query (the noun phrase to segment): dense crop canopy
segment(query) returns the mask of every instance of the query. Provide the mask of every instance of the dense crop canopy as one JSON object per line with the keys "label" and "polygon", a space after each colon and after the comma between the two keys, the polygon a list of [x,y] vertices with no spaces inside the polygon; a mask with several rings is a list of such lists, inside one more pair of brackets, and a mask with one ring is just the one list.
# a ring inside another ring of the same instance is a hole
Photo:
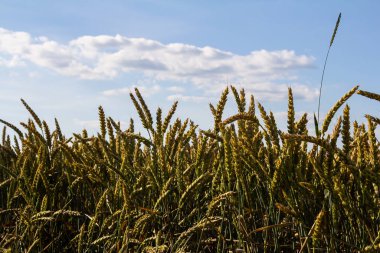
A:
{"label": "dense crop canopy", "polygon": [[[232,87],[223,92],[220,101],[216,106],[210,105],[215,123],[214,128],[206,131],[198,129],[196,124],[190,120],[172,119],[178,103],[175,103],[165,118],[160,108],[153,116],[138,90],[131,97],[143,124],[149,134],[145,137],[135,132],[133,123],[125,130],[99,107],[100,134],[90,137],[86,131],[67,137],[62,134],[57,120],[53,130],[23,101],[32,118],[21,125],[23,130],[3,120],[4,128],[0,152],[0,251],[13,252],[202,252],[255,252],[328,250],[335,252],[364,250],[369,251],[378,249],[380,244],[380,193],[379,143],[375,135],[375,129],[380,120],[370,115],[364,124],[350,121],[350,109],[347,105],[335,126],[330,127],[331,121],[340,107],[355,93],[378,100],[379,95],[354,88],[341,98],[326,116],[319,135],[313,136],[307,128],[308,119],[306,114],[296,121],[292,93],[289,88],[287,132],[282,132],[278,129],[272,112],[268,112],[258,103],[258,117],[253,95],[248,103],[244,90],[238,91]],[[237,114],[225,119],[223,113],[230,90],[233,94],[238,108]],[[14,140],[7,134],[6,128],[15,131]]]}

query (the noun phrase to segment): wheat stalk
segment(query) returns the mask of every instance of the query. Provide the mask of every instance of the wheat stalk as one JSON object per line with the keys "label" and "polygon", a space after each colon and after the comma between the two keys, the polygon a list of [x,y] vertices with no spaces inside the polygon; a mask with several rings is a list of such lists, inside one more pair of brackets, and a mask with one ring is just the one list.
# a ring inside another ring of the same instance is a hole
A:
{"label": "wheat stalk", "polygon": [[323,69],[320,86],[319,92],[318,109],[318,113],[317,122],[319,125],[319,119],[320,105],[322,90],[323,80],[328,58],[330,50],[333,44],[337,31],[339,27],[341,17],[341,13],[340,13],[337,20],[332,36],[330,42],[328,50],[326,56]]}

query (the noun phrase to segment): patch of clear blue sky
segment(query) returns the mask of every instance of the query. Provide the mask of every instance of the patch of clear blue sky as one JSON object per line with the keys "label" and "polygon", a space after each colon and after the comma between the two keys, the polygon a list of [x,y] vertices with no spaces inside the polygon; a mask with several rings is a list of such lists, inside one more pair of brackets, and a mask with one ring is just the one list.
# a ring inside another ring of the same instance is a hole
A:
{"label": "patch of clear blue sky", "polygon": [[[15,31],[24,31],[36,36],[45,36],[60,42],[68,41],[82,35],[119,34],[129,37],[140,37],[157,40],[163,43],[179,42],[200,46],[209,46],[239,54],[246,54],[251,51],[263,49],[270,50],[293,49],[298,54],[306,54],[316,57],[315,68],[302,71],[299,75],[300,80],[313,87],[318,87],[324,58],[338,13],[342,11],[342,22],[328,62],[323,93],[323,110],[327,110],[341,95],[356,84],[360,83],[365,90],[380,92],[378,75],[380,54],[380,36],[378,29],[380,24],[379,1],[310,1],[282,0],[228,1],[224,0],[204,1],[199,0],[187,1],[172,0],[160,1],[147,0],[125,1],[100,1],[96,0],[78,1],[69,0],[61,1],[36,1],[7,0],[0,3],[0,27]],[[53,81],[74,90],[85,92],[87,85],[92,86],[86,92],[96,92],[102,89],[120,87],[125,79],[120,79],[112,82],[112,86],[106,86],[107,81],[90,83],[82,82],[48,73],[43,82]],[[361,116],[368,111],[377,112],[378,104],[369,102],[361,98],[354,98],[351,103]],[[307,111],[314,111],[317,103],[305,103],[300,100],[298,108]],[[274,110],[280,110],[282,105],[273,104]],[[153,101],[152,105],[157,105],[161,101]],[[96,107],[92,109],[96,116]],[[366,107],[361,106],[365,101]],[[190,112],[191,108],[183,111]]]}

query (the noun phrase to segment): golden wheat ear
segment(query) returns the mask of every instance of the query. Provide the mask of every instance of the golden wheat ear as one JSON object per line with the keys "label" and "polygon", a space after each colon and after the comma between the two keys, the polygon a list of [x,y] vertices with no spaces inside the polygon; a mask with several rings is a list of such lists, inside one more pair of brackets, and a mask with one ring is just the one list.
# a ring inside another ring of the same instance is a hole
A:
{"label": "golden wheat ear", "polygon": [[350,145],[351,141],[350,130],[350,107],[347,105],[346,105],[343,112],[343,117],[342,136],[343,152],[346,157],[348,157],[350,152]]}
{"label": "golden wheat ear", "polygon": [[175,101],[172,106],[164,120],[164,122],[162,126],[162,134],[165,134],[167,129],[174,114],[176,110],[178,105],[178,101]]}
{"label": "golden wheat ear", "polygon": [[243,113],[245,110],[246,105],[245,92],[242,88],[239,94],[238,92],[234,86],[230,86],[231,89],[233,93],[236,103],[238,107],[239,113]]}
{"label": "golden wheat ear", "polygon": [[106,136],[106,120],[105,113],[102,106],[99,106],[98,109],[99,123],[100,125],[101,135],[104,140]]}
{"label": "golden wheat ear", "polygon": [[162,112],[161,108],[158,108],[156,112],[156,133],[161,140],[162,130]]}
{"label": "golden wheat ear", "polygon": [[63,139],[63,135],[61,129],[61,128],[57,119],[57,118],[54,119],[55,125],[55,132],[57,135],[59,140],[62,141]]}
{"label": "golden wheat ear", "polygon": [[330,123],[338,109],[357,91],[359,87],[359,85],[357,85],[348,92],[341,98],[337,101],[333,107],[331,108],[327,114],[323,123],[321,133],[322,135],[326,132],[328,128]]}
{"label": "golden wheat ear", "polygon": [[380,125],[380,118],[375,117],[367,114],[365,114],[365,117],[370,119],[375,123],[378,125]]}
{"label": "golden wheat ear", "polygon": [[[138,89],[136,87],[135,89],[136,97],[131,93],[130,92],[130,97],[138,113],[140,119],[144,128],[147,130],[149,135],[150,135],[149,131],[153,133],[154,133],[152,116],[147,106]],[[137,96],[137,100],[136,98]]]}
{"label": "golden wheat ear", "polygon": [[43,126],[43,128],[45,135],[46,142],[49,148],[50,147],[51,147],[52,142],[51,139],[52,136],[51,135],[50,130],[46,122],[46,121],[43,120],[42,122]]}
{"label": "golden wheat ear", "polygon": [[31,115],[34,120],[41,129],[42,129],[42,123],[40,119],[37,115],[32,109],[25,101],[25,100],[21,98],[21,101],[25,107]]}
{"label": "golden wheat ear", "polygon": [[210,104],[210,108],[214,117],[214,128],[216,132],[220,131],[219,126],[222,120],[222,115],[227,101],[227,97],[229,92],[228,86],[223,92],[219,101],[216,110],[215,107]]}
{"label": "golden wheat ear", "polygon": [[370,92],[361,90],[358,90],[357,93],[358,94],[365,97],[375,100],[379,101],[380,103],[380,94]]}
{"label": "golden wheat ear", "polygon": [[7,126],[13,130],[18,134],[21,139],[23,138],[23,134],[21,130],[12,124],[4,120],[0,119],[0,122]]}
{"label": "golden wheat ear", "polygon": [[288,127],[287,125],[288,131],[288,133],[291,134],[295,133],[295,116],[294,103],[292,90],[289,86],[288,91],[288,108],[287,121]]}
{"label": "golden wheat ear", "polygon": [[153,132],[154,132],[153,127],[153,121],[151,113],[142,96],[138,88],[135,88],[135,93],[141,105],[144,112],[144,114],[149,125],[152,131]]}

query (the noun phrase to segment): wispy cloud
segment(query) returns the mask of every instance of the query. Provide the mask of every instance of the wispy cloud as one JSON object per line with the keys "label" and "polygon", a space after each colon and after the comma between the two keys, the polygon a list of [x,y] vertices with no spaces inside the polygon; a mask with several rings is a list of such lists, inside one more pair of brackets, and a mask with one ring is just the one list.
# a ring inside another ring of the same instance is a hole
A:
{"label": "wispy cloud", "polygon": [[207,101],[211,98],[203,96],[190,96],[180,94],[176,94],[167,96],[168,101],[176,101],[193,102],[200,102]]}
{"label": "wispy cloud", "polygon": [[176,86],[171,86],[167,88],[168,91],[176,93],[181,93],[185,91],[186,90],[182,87]]}
{"label": "wispy cloud", "polygon": [[99,120],[76,120],[76,124],[81,126],[82,128],[87,129],[98,129],[100,125],[99,124]]}
{"label": "wispy cloud", "polygon": [[[65,43],[60,43],[45,37],[34,37],[29,33],[11,31],[0,27],[0,65],[11,67],[23,65],[30,63],[52,70],[62,75],[76,77],[82,79],[112,79],[123,73],[141,73],[147,77],[155,80],[176,81],[190,83],[206,91],[212,92],[219,91],[227,84],[226,80],[231,83],[240,83],[253,92],[260,93],[263,97],[282,98],[287,92],[283,92],[288,85],[278,84],[280,80],[293,83],[297,79],[296,70],[311,67],[314,60],[311,56],[297,54],[293,51],[289,50],[269,51],[265,50],[253,51],[245,55],[241,55],[211,47],[200,47],[179,43],[164,44],[158,41],[141,38],[130,38],[120,35],[110,36],[106,35],[92,36],[82,36]],[[292,87],[296,96],[308,99],[316,97],[316,91],[305,85],[300,84]],[[109,96],[128,93],[128,88],[104,91],[104,95]]]}
{"label": "wispy cloud", "polygon": [[[275,112],[273,113],[276,120],[278,120],[282,122],[284,122],[286,121],[288,116],[288,112],[286,111],[281,111],[279,112]],[[311,116],[309,116],[314,114],[311,112],[297,111],[299,112],[295,112],[295,119],[298,120],[306,113],[308,117],[308,119],[311,119]]]}
{"label": "wispy cloud", "polygon": [[[78,125],[83,128],[86,129],[96,130],[100,129],[100,125],[99,120],[80,120],[76,119],[75,121],[76,125]],[[121,121],[120,124],[121,128],[123,129],[128,127],[128,123],[124,121]]]}
{"label": "wispy cloud", "polygon": [[102,95],[110,97],[113,96],[117,96],[124,95],[128,94],[132,92],[133,93],[134,88],[138,88],[141,93],[146,97],[148,97],[157,93],[161,90],[161,87],[157,84],[152,86],[138,85],[134,85],[129,87],[125,87],[114,89],[109,89],[102,92]]}
{"label": "wispy cloud", "polygon": [[248,94],[252,94],[260,100],[267,100],[271,101],[286,100],[288,97],[288,87],[291,87],[292,89],[294,99],[302,99],[311,100],[317,97],[319,93],[318,90],[305,85],[300,84],[296,84],[292,85],[281,83],[262,82],[260,83],[255,83],[247,86],[243,85],[236,85],[236,87],[241,88],[245,87]]}

